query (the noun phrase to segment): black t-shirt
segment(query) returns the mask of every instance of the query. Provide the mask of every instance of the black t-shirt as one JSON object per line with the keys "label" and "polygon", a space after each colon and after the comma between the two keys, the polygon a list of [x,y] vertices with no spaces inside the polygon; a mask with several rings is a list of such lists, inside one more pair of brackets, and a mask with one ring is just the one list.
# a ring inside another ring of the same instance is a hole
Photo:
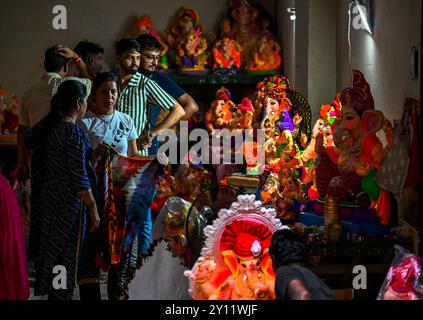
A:
{"label": "black t-shirt", "polygon": [[319,278],[311,271],[305,267],[301,265],[297,264],[289,264],[291,265],[282,266],[278,268],[276,274],[275,284],[276,300],[288,300],[287,291],[289,283],[293,280],[301,280],[310,293],[312,300],[334,300],[335,298],[330,288]]}

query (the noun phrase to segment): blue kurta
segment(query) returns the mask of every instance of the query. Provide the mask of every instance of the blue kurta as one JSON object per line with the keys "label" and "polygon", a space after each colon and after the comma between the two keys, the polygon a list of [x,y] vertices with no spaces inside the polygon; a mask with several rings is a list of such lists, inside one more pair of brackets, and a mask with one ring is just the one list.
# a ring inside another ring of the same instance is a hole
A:
{"label": "blue kurta", "polygon": [[[39,124],[29,130],[27,139],[33,151],[31,185],[32,192],[31,199],[31,254],[34,260],[36,273],[35,295],[42,295],[49,294],[49,297],[60,299],[72,299],[76,273],[84,237],[86,232],[87,216],[79,192],[87,190],[93,185],[94,173],[89,162],[92,150],[88,139],[83,131],[73,123],[67,122],[60,122],[46,135],[42,132],[46,125],[47,121],[41,121]],[[52,287],[53,279],[57,274],[53,274],[53,267],[60,265],[66,267],[67,290],[56,290]]]}

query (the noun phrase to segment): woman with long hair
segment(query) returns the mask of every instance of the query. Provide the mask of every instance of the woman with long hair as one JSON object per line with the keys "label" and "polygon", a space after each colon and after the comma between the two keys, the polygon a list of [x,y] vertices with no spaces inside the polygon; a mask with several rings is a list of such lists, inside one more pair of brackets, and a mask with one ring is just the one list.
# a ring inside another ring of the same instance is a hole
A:
{"label": "woman with long hair", "polygon": [[92,232],[97,229],[100,221],[92,190],[94,183],[94,172],[90,164],[92,149],[86,134],[74,123],[84,115],[87,108],[87,89],[80,81],[69,80],[62,83],[53,97],[49,114],[28,131],[26,139],[32,153],[31,200],[31,228],[29,248],[29,257],[34,260],[36,276],[34,295],[48,295],[49,299],[71,300],[73,296],[74,286],[76,282],[82,242],[88,231]]}

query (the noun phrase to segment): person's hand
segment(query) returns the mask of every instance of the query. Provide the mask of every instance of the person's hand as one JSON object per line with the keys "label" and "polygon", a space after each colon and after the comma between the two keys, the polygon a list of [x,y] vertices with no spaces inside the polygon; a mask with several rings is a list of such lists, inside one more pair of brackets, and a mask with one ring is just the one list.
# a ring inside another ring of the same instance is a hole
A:
{"label": "person's hand", "polygon": [[106,153],[109,149],[109,147],[105,144],[99,144],[96,148],[93,153],[93,162],[95,163],[103,157],[104,157]]}
{"label": "person's hand", "polygon": [[98,229],[98,228],[100,224],[100,217],[99,217],[97,208],[96,204],[93,204],[88,210],[89,218],[90,222],[89,227],[89,232],[91,232],[91,233]]}
{"label": "person's hand", "polygon": [[62,44],[60,44],[55,46],[55,52],[65,58],[69,59],[73,59],[78,58],[78,55],[72,50],[68,47]]}
{"label": "person's hand", "polygon": [[16,170],[17,180],[18,184],[23,187],[26,183],[29,178],[29,169],[27,165],[23,163],[19,163]]}
{"label": "person's hand", "polygon": [[148,148],[151,147],[153,139],[154,139],[155,135],[155,133],[153,129],[151,132],[146,132],[141,136],[140,136],[138,140],[140,147],[144,148]]}

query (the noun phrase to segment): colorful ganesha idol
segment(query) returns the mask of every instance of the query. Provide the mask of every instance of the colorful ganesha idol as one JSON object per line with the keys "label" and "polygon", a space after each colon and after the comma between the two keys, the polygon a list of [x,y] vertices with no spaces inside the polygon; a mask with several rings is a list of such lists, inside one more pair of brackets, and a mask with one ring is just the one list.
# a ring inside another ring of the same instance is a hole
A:
{"label": "colorful ganesha idol", "polygon": [[[339,207],[340,201],[353,201],[361,207],[369,207],[372,203],[388,200],[384,191],[379,189],[371,178],[380,167],[384,157],[384,147],[375,133],[382,129],[384,117],[381,112],[375,110],[374,104],[369,85],[361,72],[354,70],[354,77],[353,86],[345,89],[341,94],[342,112],[342,118],[334,135],[335,143],[338,148],[338,157],[332,157],[326,152],[320,153],[316,166],[316,174],[318,191],[320,196],[325,198],[325,216],[336,219],[339,215]],[[387,224],[389,219],[389,210],[377,211],[379,219],[382,224]],[[323,138],[321,134],[316,138],[316,146],[322,145]],[[379,202],[379,208],[387,209],[389,204]],[[329,231],[326,236],[330,235]]]}
{"label": "colorful ganesha idol", "polygon": [[159,65],[160,68],[165,70],[168,69],[168,66],[166,54],[168,52],[169,48],[160,36],[160,34],[154,29],[152,20],[149,15],[145,15],[138,19],[131,30],[128,34],[128,37],[134,39],[142,35],[148,34],[156,38],[161,44],[163,49],[161,53],[161,59]]}
{"label": "colorful ganesha idol", "polygon": [[215,98],[212,102],[210,109],[206,112],[205,116],[205,120],[206,128],[210,134],[214,134],[216,130],[221,129],[229,128],[230,124],[232,120],[232,114],[231,110],[236,106],[231,100],[231,94],[226,88],[222,87],[216,92]]}
{"label": "colorful ganesha idol", "polygon": [[219,211],[218,217],[211,226],[206,227],[205,233],[207,238],[201,256],[190,271],[186,271],[185,275],[189,278],[190,286],[189,292],[193,299],[226,300],[275,300],[274,286],[275,288],[274,272],[269,251],[270,240],[275,231],[282,228],[280,220],[276,218],[276,213],[273,208],[265,209],[260,202],[255,200],[255,195],[240,195],[237,202],[232,203],[230,210],[223,209]]}
{"label": "colorful ganesha idol", "polygon": [[285,87],[283,86],[277,86],[270,90],[266,95],[264,101],[264,117],[262,123],[262,128],[265,128],[266,123],[270,123],[274,126],[277,120],[283,117],[284,121],[287,126],[287,130],[294,131],[294,125],[289,114],[292,105],[286,94]]}
{"label": "colorful ganesha idol", "polygon": [[217,41],[213,48],[213,69],[214,73],[219,74],[238,74],[241,66],[241,56],[242,48],[240,44],[235,40],[228,37],[225,37],[218,41]]}
{"label": "colorful ganesha idol", "polygon": [[265,74],[278,73],[282,63],[282,59],[280,55],[281,47],[280,45],[273,36],[267,34],[262,36],[257,43],[254,49],[253,58],[251,62],[248,67],[248,71],[256,73]]}

